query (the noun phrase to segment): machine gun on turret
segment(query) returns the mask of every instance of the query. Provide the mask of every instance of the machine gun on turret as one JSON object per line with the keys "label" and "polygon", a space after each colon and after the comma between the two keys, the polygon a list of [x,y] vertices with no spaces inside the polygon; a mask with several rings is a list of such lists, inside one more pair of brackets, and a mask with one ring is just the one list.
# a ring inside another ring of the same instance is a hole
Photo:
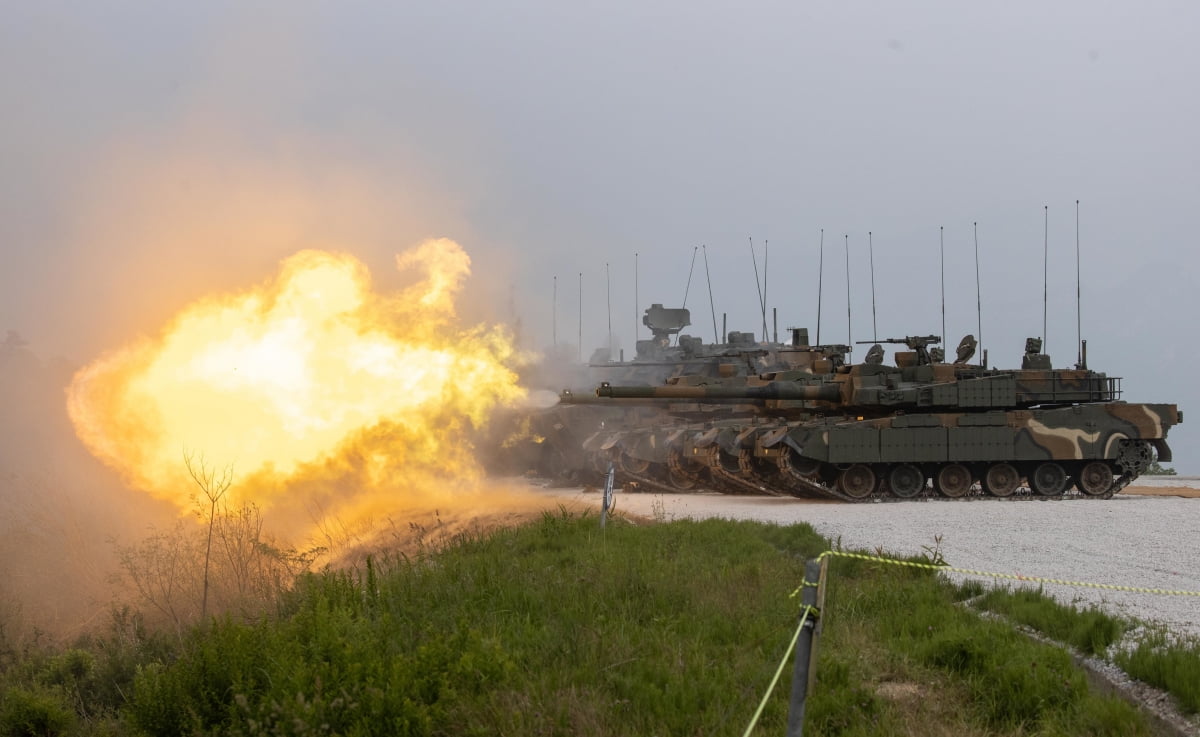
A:
{"label": "machine gun on turret", "polygon": [[[874,341],[856,341],[857,344],[893,344],[904,345],[916,355],[907,361],[899,351],[896,356],[897,365],[930,365],[932,361],[928,346],[941,343],[941,336],[931,335],[924,336],[907,336],[903,338],[890,338]],[[868,356],[872,356],[872,351],[868,351]]]}
{"label": "machine gun on turret", "polygon": [[[863,363],[878,364],[882,362],[883,352],[880,344],[898,344],[907,346],[915,358],[910,358],[902,353],[897,354],[897,365],[928,365],[932,363],[941,363],[944,359],[944,351],[939,348],[929,349],[930,345],[942,343],[942,336],[928,335],[926,336],[907,336],[903,338],[892,338],[875,341],[856,341],[860,344],[873,344]],[[960,342],[957,348],[954,364],[965,365],[975,354],[977,342],[973,335],[967,335]]]}

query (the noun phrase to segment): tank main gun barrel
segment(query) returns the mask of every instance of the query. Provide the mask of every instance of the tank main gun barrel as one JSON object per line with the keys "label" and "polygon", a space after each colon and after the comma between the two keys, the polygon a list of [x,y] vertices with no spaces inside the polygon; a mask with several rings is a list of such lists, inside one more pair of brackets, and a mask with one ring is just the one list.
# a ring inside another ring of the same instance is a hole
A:
{"label": "tank main gun barrel", "polygon": [[604,382],[596,390],[596,396],[618,399],[654,399],[699,400],[722,399],[767,400],[800,400],[837,402],[841,400],[841,385],[833,383],[805,384],[794,382],[780,381],[766,384],[749,386],[701,385],[616,386]]}

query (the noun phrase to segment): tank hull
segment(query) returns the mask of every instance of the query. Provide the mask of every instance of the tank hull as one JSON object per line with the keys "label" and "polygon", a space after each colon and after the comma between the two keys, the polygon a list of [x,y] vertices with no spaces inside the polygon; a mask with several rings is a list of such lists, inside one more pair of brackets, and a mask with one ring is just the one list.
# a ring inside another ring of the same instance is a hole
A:
{"label": "tank hull", "polygon": [[1166,431],[1181,420],[1177,405],[1112,402],[1044,409],[907,414],[871,419],[844,416],[775,420],[754,416],[699,423],[663,422],[653,426],[615,428],[594,433],[583,444],[592,469],[612,463],[622,481],[643,489],[678,490],[679,466],[688,469],[693,489],[831,498],[851,502],[918,499],[1027,498],[1109,498],[1144,472],[1154,458],[1171,460]]}

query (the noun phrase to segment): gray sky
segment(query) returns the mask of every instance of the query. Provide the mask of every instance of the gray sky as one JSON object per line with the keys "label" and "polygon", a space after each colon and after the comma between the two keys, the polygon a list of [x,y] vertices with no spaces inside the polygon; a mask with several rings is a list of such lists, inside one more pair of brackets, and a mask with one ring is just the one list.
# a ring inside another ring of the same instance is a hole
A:
{"label": "gray sky", "polygon": [[[606,342],[605,262],[609,263],[616,344],[631,351],[639,307],[682,302],[693,247],[706,243],[717,315],[728,312],[730,329],[761,330],[747,238],[769,243],[768,303],[779,310],[779,326],[816,325],[817,239],[825,228],[824,341],[846,340],[845,234],[849,235],[854,339],[872,337],[867,231],[873,231],[879,337],[941,332],[938,228],[945,225],[947,328],[949,345],[976,328],[973,222],[979,223],[984,345],[997,366],[1017,363],[1026,337],[1042,333],[1043,207],[1049,205],[1049,350],[1057,367],[1075,362],[1075,200],[1081,200],[1083,327],[1092,367],[1125,377],[1126,399],[1200,406],[1192,377],[1197,308],[1192,220],[1200,194],[1200,96],[1196,92],[1200,6],[1191,2],[829,3],[284,3],[7,3],[0,7],[0,91],[6,104],[0,120],[0,330],[18,329],[38,354],[84,360],[148,331],[200,294],[258,283],[288,254],[311,245],[349,250],[369,264],[382,287],[395,286],[391,255],[425,237],[448,236],[461,242],[476,262],[468,318],[520,317],[527,345],[542,348],[552,341],[552,279],[559,276],[558,339],[575,344],[579,273],[583,272],[583,353]],[[1200,420],[1171,433],[1179,470],[1200,473]],[[702,261],[688,296],[696,334],[713,337]]]}

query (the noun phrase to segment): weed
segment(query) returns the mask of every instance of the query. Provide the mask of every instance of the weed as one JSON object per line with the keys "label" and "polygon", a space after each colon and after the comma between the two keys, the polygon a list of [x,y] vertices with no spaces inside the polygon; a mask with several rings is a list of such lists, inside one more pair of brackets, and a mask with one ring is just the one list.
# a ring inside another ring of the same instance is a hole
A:
{"label": "weed", "polygon": [[1130,675],[1169,692],[1176,697],[1183,711],[1191,714],[1200,713],[1200,638],[1173,638],[1161,628],[1154,628],[1140,638],[1135,647],[1116,654],[1115,662]]}
{"label": "weed", "polygon": [[51,737],[68,734],[76,721],[75,714],[59,690],[47,688],[31,688],[15,687],[7,690],[0,697],[0,734],[15,737]]}
{"label": "weed", "polygon": [[1082,610],[1072,605],[1063,605],[1046,595],[1042,589],[1021,588],[1013,591],[998,588],[990,591],[981,597],[976,604],[979,608],[998,613],[1041,632],[1056,640],[1069,644],[1086,655],[1102,655],[1128,630],[1128,622],[1112,616],[1093,606]]}
{"label": "weed", "polygon": [[660,495],[656,495],[651,502],[651,509],[652,517],[656,523],[661,524],[667,522],[667,513],[666,513],[664,501]]}
{"label": "weed", "polygon": [[927,563],[937,566],[946,566],[948,565],[943,556],[941,549],[943,537],[940,533],[934,536],[934,543],[932,546],[926,545],[920,546],[924,552],[924,557]]}
{"label": "weed", "polygon": [[981,581],[977,579],[966,579],[957,585],[955,593],[956,600],[961,601],[966,601],[983,595],[987,589],[985,584]]}

